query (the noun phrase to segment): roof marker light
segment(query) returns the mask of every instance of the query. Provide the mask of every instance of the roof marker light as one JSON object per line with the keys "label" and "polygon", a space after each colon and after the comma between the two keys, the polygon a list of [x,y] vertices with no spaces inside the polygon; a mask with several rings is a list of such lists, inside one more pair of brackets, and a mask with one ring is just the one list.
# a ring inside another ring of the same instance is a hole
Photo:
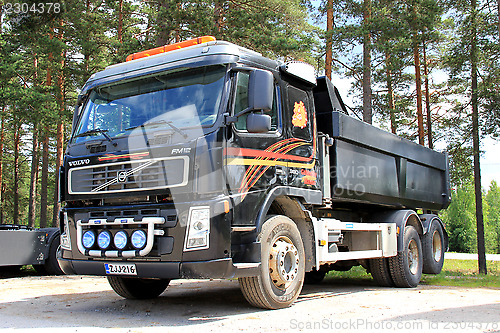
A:
{"label": "roof marker light", "polygon": [[132,55],[127,56],[126,61],[129,61],[146,57],[179,49],[183,48],[197,45],[217,40],[212,36],[203,36],[192,39],[176,43],[155,48],[135,53],[131,54]]}

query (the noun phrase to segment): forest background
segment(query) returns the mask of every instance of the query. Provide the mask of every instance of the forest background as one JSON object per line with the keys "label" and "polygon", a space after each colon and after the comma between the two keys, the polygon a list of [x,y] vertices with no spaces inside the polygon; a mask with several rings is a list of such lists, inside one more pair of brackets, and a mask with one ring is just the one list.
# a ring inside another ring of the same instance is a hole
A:
{"label": "forest background", "polygon": [[474,252],[485,248],[487,253],[500,253],[500,188],[494,180],[481,187],[480,169],[481,141],[494,140],[500,135],[500,0],[190,0],[70,0],[55,2],[0,0],[0,224],[24,224],[36,227],[57,226],[59,222],[57,192],[58,170],[62,162],[64,148],[71,131],[72,112],[80,89],[91,74],[124,60],[131,53],[204,35],[211,35],[250,48],[274,59],[305,61],[314,66],[318,74],[336,78],[341,91],[349,91],[346,101],[351,115],[425,146],[449,153],[453,203],[441,214],[450,236],[450,251]]}

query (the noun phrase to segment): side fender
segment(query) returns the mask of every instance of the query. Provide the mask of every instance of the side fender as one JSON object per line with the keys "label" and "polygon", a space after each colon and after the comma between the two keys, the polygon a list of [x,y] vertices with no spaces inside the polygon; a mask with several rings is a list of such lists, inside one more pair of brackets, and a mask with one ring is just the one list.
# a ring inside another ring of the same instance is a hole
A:
{"label": "side fender", "polygon": [[44,232],[46,236],[45,241],[46,247],[45,245],[44,254],[44,255],[46,259],[50,252],[50,248],[53,241],[59,234],[60,236],[60,232],[59,228],[42,228],[38,230]]}
{"label": "side fender", "polygon": [[[283,186],[277,186],[272,189],[268,194],[258,214],[255,222],[256,228],[256,233],[259,233],[268,213],[269,209],[271,205],[278,197],[283,196],[289,197],[302,198],[306,204],[322,204],[322,195],[321,191],[298,188]],[[289,217],[293,219],[293,216],[287,216]]]}
{"label": "side fender", "polygon": [[435,214],[423,214],[419,215],[420,218],[421,219],[424,230],[424,234],[426,234],[429,230],[433,222],[434,223],[439,223],[441,226],[445,240],[445,247],[446,251],[448,251],[449,243],[449,237],[446,231],[445,226],[441,219]]}

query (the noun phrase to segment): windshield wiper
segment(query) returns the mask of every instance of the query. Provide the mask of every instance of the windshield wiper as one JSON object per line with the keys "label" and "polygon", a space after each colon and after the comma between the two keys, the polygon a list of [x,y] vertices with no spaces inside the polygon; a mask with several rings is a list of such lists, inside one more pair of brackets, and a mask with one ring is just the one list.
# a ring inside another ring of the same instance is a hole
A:
{"label": "windshield wiper", "polygon": [[181,135],[185,138],[187,138],[187,134],[185,132],[173,125],[171,121],[162,120],[158,120],[156,121],[146,122],[146,123],[136,126],[125,129],[126,131],[135,129],[141,127],[146,127],[159,125],[166,124],[176,132]]}
{"label": "windshield wiper", "polygon": [[90,130],[86,131],[74,136],[75,138],[80,137],[89,136],[95,134],[102,134],[112,145],[116,147],[117,145],[117,143],[106,133],[110,130],[98,129],[92,129],[94,130]]}

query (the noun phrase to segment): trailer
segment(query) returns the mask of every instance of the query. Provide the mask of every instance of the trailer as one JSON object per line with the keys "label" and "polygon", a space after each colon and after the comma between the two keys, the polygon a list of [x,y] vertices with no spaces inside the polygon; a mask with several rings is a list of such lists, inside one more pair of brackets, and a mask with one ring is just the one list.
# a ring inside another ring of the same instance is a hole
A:
{"label": "trailer", "polygon": [[313,67],[297,61],[284,63],[266,58],[254,51],[207,36],[130,55],[125,63],[116,64],[92,76],[83,88],[74,113],[72,134],[60,172],[61,218],[61,245],[57,258],[65,274],[105,275],[116,293],[132,300],[158,297],[174,278],[238,278],[243,295],[252,305],[267,309],[289,307],[298,297],[304,283],[320,283],[328,271],[349,269],[360,264],[382,286],[417,287],[423,273],[436,274],[441,271],[448,242],[446,231],[436,212],[450,205],[450,194],[447,156],[366,124],[348,115],[338,91],[326,77],[317,78]]}
{"label": "trailer", "polygon": [[33,265],[36,271],[43,274],[56,275],[63,274],[57,262],[56,253],[59,246],[60,238],[60,233],[59,228],[44,228],[40,229],[32,228],[22,225],[18,225],[0,224],[0,242],[2,249],[0,256],[0,268],[4,271],[15,271],[24,265]]}

